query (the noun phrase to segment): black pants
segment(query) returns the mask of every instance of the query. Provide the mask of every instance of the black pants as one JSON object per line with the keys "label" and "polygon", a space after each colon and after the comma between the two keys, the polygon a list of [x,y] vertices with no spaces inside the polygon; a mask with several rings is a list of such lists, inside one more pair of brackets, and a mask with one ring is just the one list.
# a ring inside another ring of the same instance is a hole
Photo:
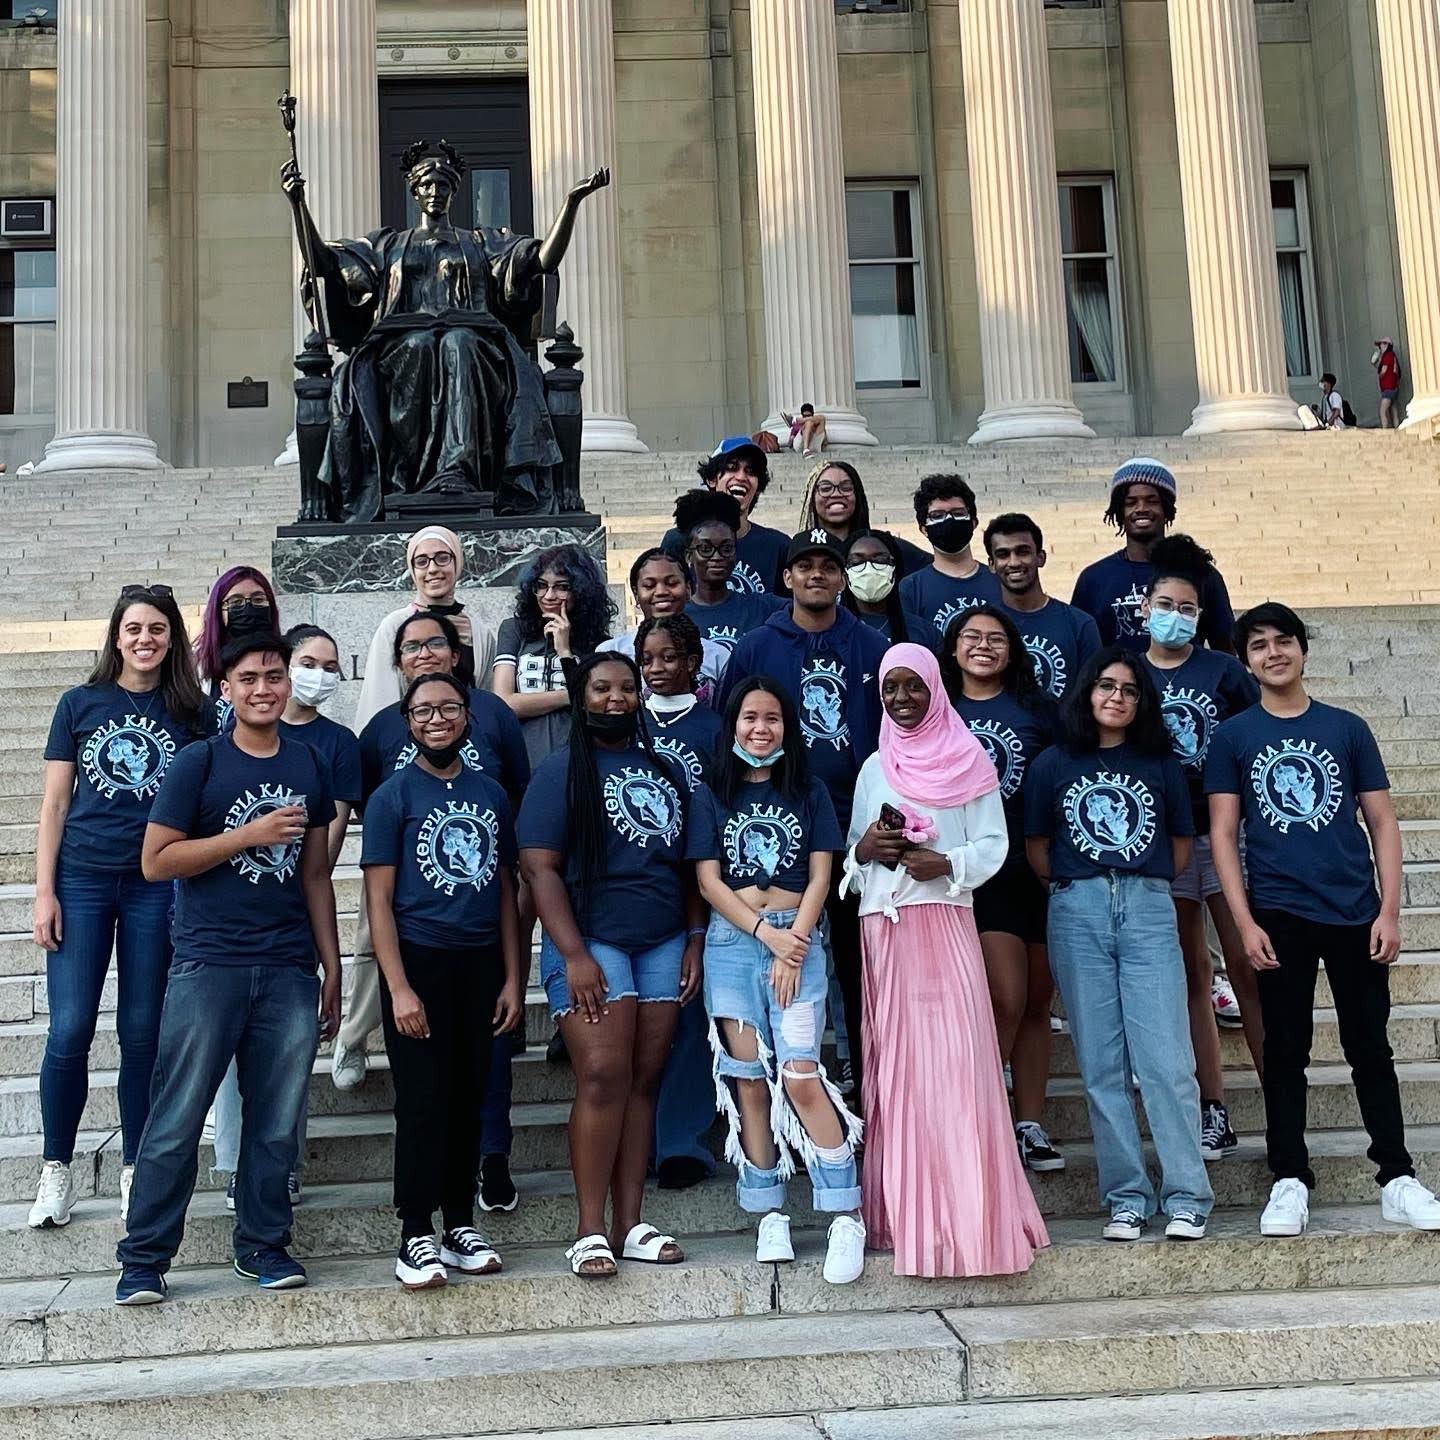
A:
{"label": "black pants", "polygon": [[418,947],[401,939],[400,948],[408,982],[424,1005],[431,1035],[425,1039],[410,1039],[396,1030],[389,986],[381,985],[382,1021],[395,1092],[394,1200],[405,1238],[434,1233],[433,1215],[440,1208],[446,1229],[473,1224],[486,1091],[491,1061],[494,1008],[503,980],[503,961],[499,945],[450,951]]}
{"label": "black pants", "polygon": [[1389,968],[1370,959],[1370,925],[1338,926],[1309,921],[1277,910],[1257,909],[1253,917],[1269,936],[1280,968],[1256,972],[1264,1027],[1264,1094],[1266,1110],[1268,1164],[1276,1179],[1297,1178],[1313,1189],[1315,1181],[1305,1140],[1307,1085],[1305,1071],[1310,1059],[1318,961],[1323,958],[1334,1000],[1342,1049],[1351,1070],[1359,1108],[1371,1143],[1367,1155],[1376,1164],[1378,1184],[1415,1172],[1406,1147],[1399,1089],[1387,1032],[1390,1009]]}
{"label": "black pants", "polygon": [[862,1077],[862,1028],[863,994],[861,967],[861,942],[858,895],[851,893],[842,898],[837,893],[843,872],[837,856],[834,878],[825,908],[829,927],[833,963],[842,998],[854,1088],[848,1102],[856,1114],[861,1113]]}

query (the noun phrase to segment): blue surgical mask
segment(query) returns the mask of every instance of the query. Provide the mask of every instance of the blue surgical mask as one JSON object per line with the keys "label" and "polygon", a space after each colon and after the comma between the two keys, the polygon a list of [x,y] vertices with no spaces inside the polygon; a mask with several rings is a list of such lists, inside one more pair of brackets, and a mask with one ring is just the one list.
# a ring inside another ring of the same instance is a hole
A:
{"label": "blue surgical mask", "polygon": [[749,768],[756,769],[769,767],[776,763],[785,754],[783,745],[764,757],[755,756],[743,748],[737,739],[732,746],[732,753],[742,760]]}
{"label": "blue surgical mask", "polygon": [[1182,649],[1193,641],[1197,632],[1198,622],[1196,618],[1188,617],[1175,610],[1165,611],[1152,609],[1148,619],[1149,635],[1162,647],[1173,649]]}

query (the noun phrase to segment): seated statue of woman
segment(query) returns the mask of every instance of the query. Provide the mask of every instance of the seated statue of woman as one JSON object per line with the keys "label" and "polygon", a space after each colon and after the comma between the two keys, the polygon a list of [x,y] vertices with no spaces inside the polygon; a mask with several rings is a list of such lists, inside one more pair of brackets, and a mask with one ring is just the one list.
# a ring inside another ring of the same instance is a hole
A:
{"label": "seated statue of woman", "polygon": [[421,213],[418,226],[329,243],[320,237],[304,201],[304,183],[292,161],[281,172],[282,187],[293,205],[303,253],[308,246],[316,271],[303,291],[313,319],[318,290],[330,339],[349,356],[337,366],[331,400],[331,425],[321,476],[330,514],[347,524],[379,519],[387,495],[433,492],[460,497],[493,491],[498,513],[529,514],[551,509],[550,471],[560,460],[538,368],[525,353],[519,335],[529,340],[541,302],[541,277],[557,270],[569,246],[578,209],[587,196],[611,182],[603,167],[572,189],[545,239],[492,228],[456,228],[449,215],[466,163],[444,140],[433,154],[425,141],[409,147],[401,161]]}

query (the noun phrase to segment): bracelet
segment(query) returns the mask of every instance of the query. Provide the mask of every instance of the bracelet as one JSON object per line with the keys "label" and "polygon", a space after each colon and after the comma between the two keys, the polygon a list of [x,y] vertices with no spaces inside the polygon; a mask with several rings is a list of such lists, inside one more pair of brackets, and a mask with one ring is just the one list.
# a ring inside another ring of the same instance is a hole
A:
{"label": "bracelet", "polygon": [[705,927],[687,929],[687,938],[702,938],[706,936],[707,932]]}
{"label": "bracelet", "polygon": [[764,914],[757,916],[755,925],[752,929],[752,938],[758,937],[758,931],[760,927],[764,922]]}

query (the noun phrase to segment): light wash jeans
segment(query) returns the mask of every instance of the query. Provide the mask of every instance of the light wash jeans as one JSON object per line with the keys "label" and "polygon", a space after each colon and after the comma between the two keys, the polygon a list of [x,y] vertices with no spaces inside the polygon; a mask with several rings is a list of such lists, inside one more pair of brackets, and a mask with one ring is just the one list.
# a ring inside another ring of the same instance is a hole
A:
{"label": "light wash jeans", "polygon": [[[1206,1217],[1214,1203],[1200,1146],[1200,1097],[1190,1036],[1185,975],[1169,881],[1112,871],[1102,876],[1051,884],[1048,929],[1050,963],[1065,1006],[1084,1086],[1096,1153],[1099,1191],[1112,1214],[1126,1208],[1148,1217],[1162,1208],[1168,1216],[1185,1209]],[[1137,1079],[1163,1176],[1159,1202],[1146,1170],[1131,1084],[1132,1070]]]}

